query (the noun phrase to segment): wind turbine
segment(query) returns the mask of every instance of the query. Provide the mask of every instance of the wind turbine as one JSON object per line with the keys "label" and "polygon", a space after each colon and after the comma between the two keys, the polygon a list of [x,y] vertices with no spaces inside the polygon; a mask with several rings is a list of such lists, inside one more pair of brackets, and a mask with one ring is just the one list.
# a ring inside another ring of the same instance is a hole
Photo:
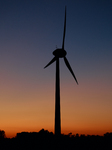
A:
{"label": "wind turbine", "polygon": [[56,89],[55,94],[55,131],[54,131],[56,136],[59,136],[61,133],[61,124],[60,109],[60,78],[59,73],[60,75],[59,62],[59,58],[63,58],[66,65],[74,78],[77,84],[78,84],[78,82],[70,65],[66,57],[67,52],[64,50],[65,33],[66,31],[66,6],[65,9],[65,14],[64,25],[63,40],[62,44],[62,48],[59,48],[53,51],[54,58],[43,68],[45,68],[52,64],[52,63],[56,61],[56,85],[55,89],[56,87],[55,91]]}

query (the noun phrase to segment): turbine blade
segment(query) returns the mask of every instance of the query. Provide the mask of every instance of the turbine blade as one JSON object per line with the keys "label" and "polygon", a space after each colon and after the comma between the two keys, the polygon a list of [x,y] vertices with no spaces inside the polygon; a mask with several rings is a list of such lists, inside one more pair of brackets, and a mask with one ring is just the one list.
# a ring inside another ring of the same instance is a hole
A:
{"label": "turbine blade", "polygon": [[45,68],[52,64],[56,59],[56,57],[55,57],[43,68]]}
{"label": "turbine blade", "polygon": [[62,49],[64,49],[64,44],[65,38],[66,26],[66,5],[65,7],[65,16],[64,25],[63,38]]}
{"label": "turbine blade", "polygon": [[66,65],[73,76],[77,84],[78,84],[78,82],[76,78],[72,69],[66,57],[64,57],[64,60]]}

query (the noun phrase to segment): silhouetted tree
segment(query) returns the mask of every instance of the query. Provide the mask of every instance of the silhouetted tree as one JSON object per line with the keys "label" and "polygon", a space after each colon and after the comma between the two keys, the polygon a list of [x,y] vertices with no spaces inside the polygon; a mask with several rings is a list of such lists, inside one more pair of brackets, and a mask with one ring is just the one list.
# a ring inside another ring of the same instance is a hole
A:
{"label": "silhouetted tree", "polygon": [[4,130],[0,130],[0,138],[5,138],[6,136],[5,135],[5,131]]}
{"label": "silhouetted tree", "polygon": [[72,132],[71,131],[68,135],[70,138],[72,136]]}
{"label": "silhouetted tree", "polygon": [[79,137],[79,134],[77,132],[76,137]]}

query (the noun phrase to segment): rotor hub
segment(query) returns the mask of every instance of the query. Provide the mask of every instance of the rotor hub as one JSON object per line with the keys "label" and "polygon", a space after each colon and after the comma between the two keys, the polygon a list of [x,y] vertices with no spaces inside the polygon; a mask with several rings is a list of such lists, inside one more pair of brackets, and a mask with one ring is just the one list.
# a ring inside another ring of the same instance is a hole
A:
{"label": "rotor hub", "polygon": [[67,53],[65,50],[61,49],[55,49],[57,50],[53,51],[53,55],[56,57],[61,58],[65,57]]}

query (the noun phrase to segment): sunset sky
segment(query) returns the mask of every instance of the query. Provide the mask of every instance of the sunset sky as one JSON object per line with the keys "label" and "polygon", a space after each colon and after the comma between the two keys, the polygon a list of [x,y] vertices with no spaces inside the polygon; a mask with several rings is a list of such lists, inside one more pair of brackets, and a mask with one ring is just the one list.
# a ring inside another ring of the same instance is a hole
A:
{"label": "sunset sky", "polygon": [[97,134],[102,135],[107,132],[112,132],[112,0],[35,0],[0,0],[0,130],[4,130],[7,137],[14,137],[17,132],[27,131],[32,132],[37,132],[43,128],[50,131],[54,132],[55,102],[55,74],[56,64],[54,63],[44,70],[44,66],[53,58],[52,52],[58,47],[59,49],[62,45],[65,4],[67,8],[66,25],[65,49],[67,52],[67,57],[80,85],[77,85],[74,79],[65,65],[63,59],[60,59],[61,101],[61,125],[62,133],[67,134],[71,132],[74,134],[78,133],[81,134]]}

